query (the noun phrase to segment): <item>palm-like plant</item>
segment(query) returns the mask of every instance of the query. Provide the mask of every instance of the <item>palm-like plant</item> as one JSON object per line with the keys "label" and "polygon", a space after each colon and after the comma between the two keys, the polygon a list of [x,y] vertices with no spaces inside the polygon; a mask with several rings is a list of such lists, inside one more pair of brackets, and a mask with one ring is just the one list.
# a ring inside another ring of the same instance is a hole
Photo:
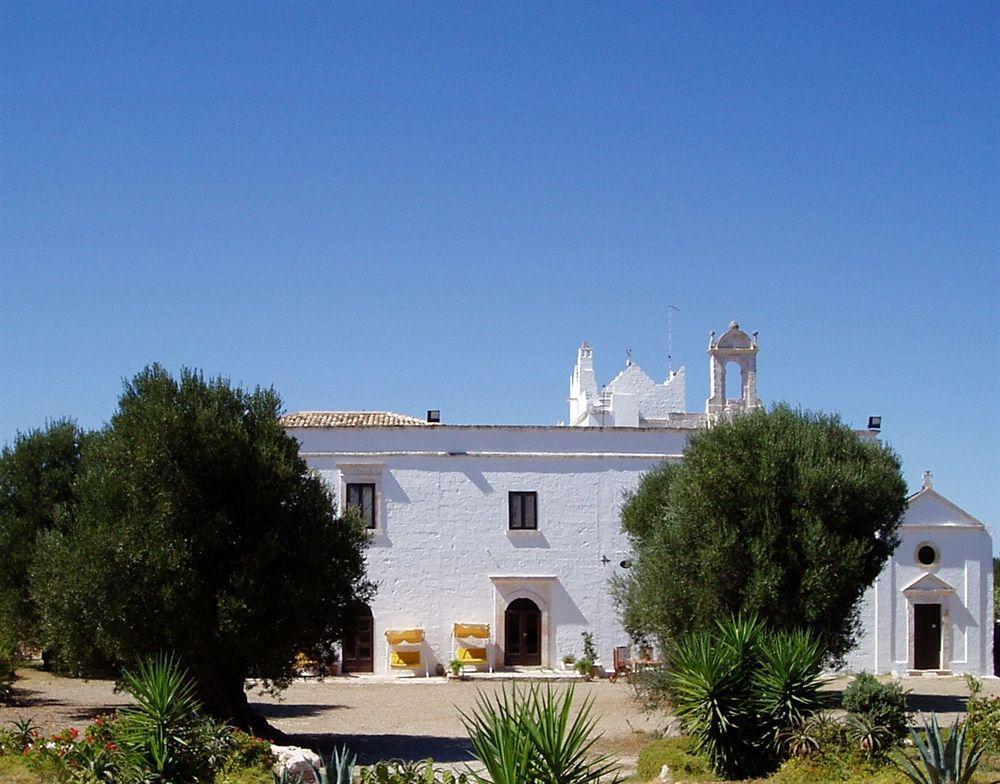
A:
{"label": "palm-like plant", "polygon": [[970,748],[966,748],[966,727],[956,720],[947,741],[944,740],[935,714],[929,724],[924,720],[926,743],[916,731],[911,730],[911,735],[920,756],[921,768],[905,757],[896,762],[897,767],[916,784],[969,784],[980,762],[983,752],[982,748],[977,740],[973,741]]}
{"label": "palm-like plant", "polygon": [[747,764],[765,755],[761,726],[755,709],[751,678],[747,676],[754,660],[755,643],[749,633],[753,627],[740,624],[740,628],[722,636],[705,633],[692,635],[679,643],[672,654],[668,685],[675,711],[689,733],[695,738],[697,750],[706,755],[717,772],[724,775],[738,775],[746,771]]}
{"label": "palm-like plant", "polygon": [[574,716],[572,710],[573,686],[560,695],[547,686],[544,690],[535,686],[522,693],[514,687],[490,698],[480,693],[473,715],[463,714],[463,721],[469,734],[475,756],[485,767],[488,778],[470,771],[473,778],[481,784],[592,784],[600,781],[617,782],[621,780],[609,755],[590,757],[591,750],[599,735],[593,734],[597,721],[589,716],[593,700],[586,700]]}
{"label": "palm-like plant", "polygon": [[762,712],[769,718],[774,739],[791,728],[801,724],[824,707],[828,701],[820,691],[823,681],[820,676],[825,656],[824,648],[815,636],[803,631],[790,631],[768,635],[766,643],[760,646],[755,688]]}
{"label": "palm-like plant", "polygon": [[125,687],[137,703],[135,707],[123,710],[116,726],[124,753],[125,764],[134,776],[145,782],[198,781],[204,767],[191,741],[198,719],[200,704],[196,698],[193,683],[174,655],[162,653],[157,656],[139,662],[135,671],[125,670],[123,676]]}
{"label": "palm-like plant", "polygon": [[877,721],[874,717],[862,714],[849,714],[846,723],[848,738],[857,745],[858,749],[869,757],[878,757],[884,755],[896,742],[895,735],[890,727]]}

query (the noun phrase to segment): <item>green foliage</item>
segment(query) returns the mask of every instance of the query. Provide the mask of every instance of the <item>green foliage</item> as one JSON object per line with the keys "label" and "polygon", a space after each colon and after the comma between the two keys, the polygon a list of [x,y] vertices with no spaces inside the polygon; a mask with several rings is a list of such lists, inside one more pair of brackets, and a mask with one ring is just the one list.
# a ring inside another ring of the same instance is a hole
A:
{"label": "green foliage", "polygon": [[274,784],[275,778],[270,770],[266,770],[259,768],[254,767],[248,768],[225,770],[218,772],[213,780],[213,784]]}
{"label": "green foliage", "polygon": [[637,777],[642,781],[657,780],[663,765],[667,765],[676,781],[715,781],[717,776],[705,759],[696,752],[693,739],[686,737],[677,737],[657,740],[648,744],[640,751],[637,769]]}
{"label": "green foliage", "polygon": [[907,735],[907,715],[904,691],[898,683],[882,683],[869,673],[862,672],[850,683],[844,692],[842,706],[851,715],[858,716],[861,723],[855,723],[856,730],[863,726],[879,732],[881,736],[888,735],[890,745],[895,745]]}
{"label": "green foliage", "polygon": [[861,760],[850,754],[825,754],[809,757],[794,757],[785,762],[778,771],[766,780],[768,784],[909,784],[908,779],[896,769],[873,761]]}
{"label": "green foliage", "polygon": [[583,648],[583,652],[580,658],[574,661],[574,667],[584,679],[589,680],[596,676],[597,670],[596,664],[597,656],[596,649],[593,642],[593,635],[588,632],[582,632]]}
{"label": "green foliage", "polygon": [[975,740],[966,745],[966,726],[960,725],[957,719],[946,741],[934,714],[930,724],[924,721],[924,739],[917,732],[910,730],[916,748],[920,756],[920,766],[903,756],[897,763],[899,767],[914,784],[969,784],[980,762],[983,752],[981,744]]}
{"label": "green foliage", "polygon": [[481,784],[522,784],[529,782],[556,784],[589,784],[601,781],[616,782],[621,780],[614,763],[609,756],[590,757],[591,750],[598,737],[594,735],[596,720],[589,717],[593,700],[585,700],[574,718],[572,714],[573,687],[560,694],[548,686],[544,690],[535,685],[523,693],[514,686],[490,697],[480,692],[476,708],[471,715],[462,715],[476,757],[486,769],[487,777],[471,772],[472,778]]}
{"label": "green foliage", "polygon": [[30,594],[28,576],[39,535],[49,530],[64,530],[72,524],[73,484],[80,467],[82,445],[86,437],[71,420],[56,420],[42,430],[37,429],[25,434],[19,433],[12,446],[5,446],[0,454],[0,649],[8,649],[18,645],[35,645],[38,641],[38,610]]}
{"label": "green foliage", "polygon": [[623,505],[622,524],[634,548],[633,568],[614,587],[626,627],[634,639],[657,638],[663,651],[669,651],[673,641],[690,632],[712,630],[716,620],[744,612],[757,612],[776,629],[812,628],[831,655],[840,656],[852,647],[858,623],[856,604],[897,544],[896,530],[907,500],[898,458],[884,445],[862,441],[834,416],[804,413],[780,405],[769,412],[755,412],[715,426],[691,438],[682,463],[661,466],[648,473]]}
{"label": "green foliage", "polygon": [[208,781],[212,766],[205,746],[199,713],[200,705],[195,696],[194,685],[173,656],[162,654],[153,659],[141,661],[134,671],[126,670],[123,675],[125,687],[138,704],[122,711],[116,723],[115,736],[120,742],[122,753],[121,767],[129,780],[139,782]]}
{"label": "green foliage", "polygon": [[466,773],[460,773],[456,774],[448,770],[436,769],[433,764],[433,760],[428,759],[420,762],[406,762],[398,760],[379,762],[368,768],[361,768],[359,776],[359,784],[468,784],[469,778]]}
{"label": "green foliage", "polygon": [[0,705],[3,705],[10,701],[13,691],[12,685],[14,680],[16,660],[16,652],[11,645],[5,645],[0,639]]}
{"label": "green foliage", "polygon": [[885,725],[880,723],[870,715],[860,714],[848,714],[846,722],[847,736],[853,746],[866,756],[873,758],[884,756],[899,741],[892,729]]}
{"label": "green foliage", "polygon": [[298,455],[298,442],[286,434],[279,420],[281,401],[273,390],[246,391],[186,369],[177,380],[155,365],[128,382],[112,421],[85,443],[82,466],[73,487],[76,502],[73,528],[42,533],[31,572],[32,593],[41,611],[43,641],[54,649],[63,668],[87,673],[108,663],[117,667],[164,649],[178,651],[195,679],[199,698],[211,715],[246,728],[267,728],[250,713],[243,686],[249,675],[281,688],[294,675],[293,660],[300,650],[321,661],[340,638],[353,600],[367,600],[372,590],[363,573],[367,534],[357,517],[338,521],[331,492]]}
{"label": "green foliage", "polygon": [[233,730],[228,734],[226,756],[222,769],[225,772],[237,772],[252,768],[261,770],[269,773],[276,760],[269,743],[265,740],[239,730]]}
{"label": "green foliage", "polygon": [[771,769],[788,750],[787,739],[805,721],[823,707],[824,700],[819,692],[824,652],[816,637],[804,632],[769,632],[756,616],[745,616],[718,623],[714,633],[696,632],[676,643],[669,663],[667,685],[674,710],[696,742],[696,749],[705,755],[718,773],[727,776],[758,775]]}
{"label": "green foliage", "polygon": [[970,692],[966,708],[967,713],[966,722],[970,738],[975,738],[980,741],[987,752],[1000,753],[1000,697],[989,697],[981,696],[982,683],[972,675],[966,677]]}

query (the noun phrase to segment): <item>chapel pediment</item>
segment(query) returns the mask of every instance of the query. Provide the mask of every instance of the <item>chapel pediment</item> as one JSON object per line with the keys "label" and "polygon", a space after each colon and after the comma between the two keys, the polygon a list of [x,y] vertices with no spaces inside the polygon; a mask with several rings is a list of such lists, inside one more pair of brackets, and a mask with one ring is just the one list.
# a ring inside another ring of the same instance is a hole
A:
{"label": "chapel pediment", "polygon": [[955,593],[955,589],[949,584],[940,578],[933,574],[925,574],[902,589],[904,594],[915,593]]}

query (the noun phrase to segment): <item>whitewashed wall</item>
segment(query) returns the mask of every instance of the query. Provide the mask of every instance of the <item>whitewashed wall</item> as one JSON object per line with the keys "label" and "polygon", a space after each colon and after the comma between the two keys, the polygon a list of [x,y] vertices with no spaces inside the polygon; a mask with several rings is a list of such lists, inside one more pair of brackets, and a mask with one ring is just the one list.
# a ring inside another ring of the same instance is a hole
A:
{"label": "whitewashed wall", "polygon": [[[543,648],[543,665],[558,666],[563,654],[582,652],[581,631],[591,631],[603,663],[610,668],[613,646],[627,643],[607,586],[627,555],[627,540],[620,530],[620,508],[624,492],[637,486],[642,473],[666,458],[680,456],[689,433],[662,429],[621,431],[568,428],[441,426],[435,427],[294,429],[306,460],[336,488],[341,487],[341,467],[350,472],[379,465],[379,527],[368,552],[369,574],[380,586],[371,604],[375,623],[375,670],[386,672],[386,628],[424,627],[430,666],[450,661],[452,623],[491,623],[495,639],[502,635],[502,610],[508,600],[529,594],[547,615],[547,641]],[[538,495],[538,531],[508,531],[508,491],[535,491]]]}
{"label": "whitewashed wall", "polygon": [[[982,524],[928,487],[913,497],[900,527],[900,544],[874,585],[866,591],[862,611],[864,630],[857,647],[848,657],[845,667],[853,671],[905,673],[913,668],[911,601],[903,591],[926,575],[932,575],[953,588],[955,592],[921,598],[921,602],[940,602],[946,615],[942,628],[943,640],[942,668],[956,674],[968,673],[983,676],[993,675],[993,574],[991,537]],[[917,547],[926,543],[936,547],[940,554],[939,563],[929,567],[919,565],[916,556]]]}

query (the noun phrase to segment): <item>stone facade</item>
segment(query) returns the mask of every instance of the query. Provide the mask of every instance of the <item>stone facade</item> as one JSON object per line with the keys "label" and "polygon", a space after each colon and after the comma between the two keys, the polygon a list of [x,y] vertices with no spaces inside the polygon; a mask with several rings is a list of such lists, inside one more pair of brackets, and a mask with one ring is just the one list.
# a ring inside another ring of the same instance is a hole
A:
{"label": "stone facade", "polygon": [[906,673],[921,670],[983,676],[993,674],[993,568],[991,536],[983,524],[936,491],[928,471],[921,490],[912,496],[900,527],[900,544],[876,581],[865,593],[861,610],[864,631],[858,646],[847,659],[847,668],[857,671]]}
{"label": "stone facade", "polygon": [[[302,457],[330,484],[342,504],[350,493],[364,499],[373,529],[367,568],[379,589],[371,604],[372,639],[349,647],[369,652],[353,665],[385,674],[394,660],[385,631],[420,628],[423,640],[410,646],[421,651],[415,673],[433,672],[455,656],[454,624],[490,624],[489,663],[557,667],[563,655],[582,653],[581,632],[592,632],[601,661],[610,668],[613,648],[628,643],[608,589],[611,579],[628,565],[628,541],[619,528],[622,496],[637,486],[643,473],[664,460],[681,460],[689,436],[715,421],[757,408],[757,335],[749,336],[734,322],[717,341],[713,332],[708,349],[713,392],[703,413],[685,412],[683,368],[657,384],[632,361],[602,390],[598,389],[592,348],[583,343],[570,381],[569,426],[483,426],[436,424],[388,413],[304,412],[286,417],[287,431],[300,441]],[[990,536],[983,526],[933,491],[929,484],[912,498],[904,523],[902,544],[864,600],[865,633],[847,665],[878,672],[913,669],[931,656],[927,634],[940,604],[940,658],[932,669],[988,674],[992,672],[992,569]],[[740,374],[739,397],[731,397],[726,372],[734,363]],[[913,562],[921,546],[931,546],[936,554],[931,566]]]}

